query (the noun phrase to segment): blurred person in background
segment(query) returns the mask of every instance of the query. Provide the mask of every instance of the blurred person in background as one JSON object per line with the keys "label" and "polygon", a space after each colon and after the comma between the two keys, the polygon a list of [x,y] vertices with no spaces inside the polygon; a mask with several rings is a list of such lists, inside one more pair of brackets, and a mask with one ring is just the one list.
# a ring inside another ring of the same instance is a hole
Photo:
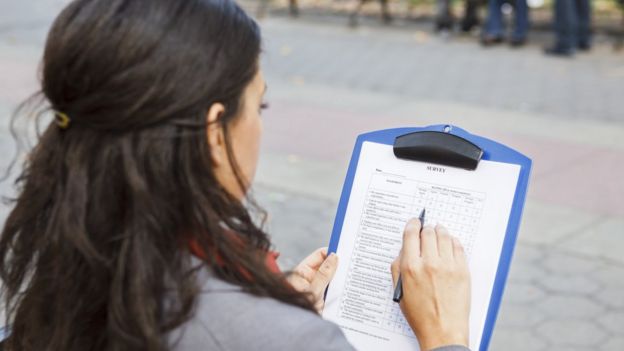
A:
{"label": "blurred person in background", "polygon": [[529,26],[529,10],[527,0],[489,0],[488,5],[488,13],[481,39],[481,43],[485,46],[490,46],[504,42],[506,35],[503,20],[503,6],[510,3],[513,7],[514,19],[513,29],[509,40],[510,45],[515,47],[524,45],[526,43]]}
{"label": "blurred person in background", "polygon": [[[270,237],[253,218],[264,213],[250,195],[259,155],[266,84],[260,67],[261,37],[259,25],[231,0],[78,0],[70,2],[55,20],[47,37],[41,69],[41,90],[29,101],[40,115],[54,114],[26,159],[17,183],[19,193],[0,236],[0,272],[2,297],[9,334],[3,345],[5,351],[166,351],[171,350],[278,351],[354,351],[338,326],[321,318],[323,294],[338,265],[337,257],[319,248],[288,274],[279,271]],[[402,251],[386,273],[396,281],[400,271],[404,292],[400,307],[423,350],[467,351],[470,305],[470,279],[466,257],[460,242],[441,227],[421,229],[419,220],[412,220],[405,226]]]}
{"label": "blurred person in background", "polygon": [[[358,19],[361,11],[363,7],[369,0],[359,0],[356,6],[349,16],[349,25],[353,27],[358,26]],[[381,8],[381,17],[384,24],[389,24],[392,22],[393,18],[390,13],[389,8],[388,0],[378,0],[380,4]]]}
{"label": "blurred person in background", "polygon": [[[454,24],[454,17],[451,6],[451,0],[437,0],[436,10],[435,31],[453,30]],[[464,32],[469,32],[474,28],[478,26],[480,22],[478,14],[479,7],[484,0],[464,0],[465,9],[464,12],[464,16],[460,24],[460,29]]]}
{"label": "blurred person in background", "polygon": [[545,53],[550,55],[572,57],[576,50],[587,51],[591,49],[591,5],[589,0],[556,0],[554,6],[554,26],[556,37],[555,42],[552,46],[545,49]]}
{"label": "blurred person in background", "polygon": [[299,16],[299,12],[298,1],[296,0],[289,0],[289,11],[290,15],[294,17],[298,17]]}

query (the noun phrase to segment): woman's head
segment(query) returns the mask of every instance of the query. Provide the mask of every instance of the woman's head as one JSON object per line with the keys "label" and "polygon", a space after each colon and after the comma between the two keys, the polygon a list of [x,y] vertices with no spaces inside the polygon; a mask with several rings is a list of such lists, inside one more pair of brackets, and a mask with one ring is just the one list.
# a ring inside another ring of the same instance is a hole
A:
{"label": "woman's head", "polygon": [[[44,53],[42,89],[53,110],[62,112],[71,118],[71,128],[64,134],[102,133],[133,133],[140,135],[146,129],[158,130],[162,133],[196,132],[210,123],[214,126],[208,131],[226,131],[239,123],[254,128],[255,115],[262,101],[258,99],[259,90],[265,86],[259,69],[260,35],[257,25],[231,1],[199,0],[187,1],[137,1],[113,0],[109,1],[74,1],[57,19],[50,32]],[[253,171],[255,160],[237,144],[238,154],[244,155],[241,165],[245,171]],[[227,134],[207,133],[216,139],[210,144],[220,150],[221,142],[228,143]],[[226,185],[232,180],[218,172]],[[255,140],[255,135],[247,135],[240,141],[247,142],[250,136]],[[159,151],[157,145],[152,145],[154,153]],[[243,128],[236,135],[250,130]],[[213,160],[219,161],[219,155],[214,155]],[[223,164],[216,161],[217,170]],[[248,177],[253,174],[241,174]]]}
{"label": "woman's head", "polygon": [[12,331],[9,343],[12,350],[48,349],[53,350],[164,350],[162,334],[188,319],[198,292],[187,251],[191,243],[203,252],[204,260],[218,277],[239,285],[251,293],[270,296],[311,310],[310,302],[266,269],[261,251],[269,249],[270,241],[264,232],[254,224],[242,201],[255,171],[261,127],[259,116],[265,84],[259,68],[260,38],[258,26],[232,0],[78,0],[71,3],[54,22],[46,44],[42,70],[42,94],[52,110],[68,115],[71,122],[64,128],[51,122],[32,151],[18,182],[21,192],[1,234],[0,245],[0,270]]}
{"label": "woman's head", "polygon": [[219,183],[231,194],[240,199],[244,197],[245,192],[252,181],[255,174],[258,159],[259,145],[262,132],[262,122],[260,118],[260,111],[268,106],[262,100],[267,88],[260,70],[243,91],[241,102],[238,115],[229,125],[227,129],[229,135],[225,135],[225,130],[218,122],[225,112],[226,107],[218,102],[211,105],[207,113],[207,140],[210,145],[211,158],[215,175]]}

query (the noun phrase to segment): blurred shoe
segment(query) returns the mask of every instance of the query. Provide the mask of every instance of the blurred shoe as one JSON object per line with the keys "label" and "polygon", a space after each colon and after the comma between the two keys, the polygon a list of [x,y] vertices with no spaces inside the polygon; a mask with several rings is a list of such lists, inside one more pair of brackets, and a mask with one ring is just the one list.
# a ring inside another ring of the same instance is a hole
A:
{"label": "blurred shoe", "polygon": [[383,24],[387,25],[392,23],[394,19],[391,15],[387,13],[383,13],[382,16],[382,20]]}
{"label": "blurred shoe", "polygon": [[564,48],[556,46],[552,46],[554,47],[548,47],[544,49],[544,53],[547,55],[553,56],[564,57],[571,57],[574,55],[574,51],[572,49],[568,48]]}
{"label": "blurred shoe", "polygon": [[353,13],[349,15],[349,27],[355,28],[356,27],[359,25],[358,17],[357,13]]}
{"label": "blurred shoe", "polygon": [[291,17],[299,17],[299,9],[296,3],[291,2],[290,6],[289,7],[289,13]]}
{"label": "blurred shoe", "polygon": [[461,21],[460,30],[466,33],[471,32],[473,28],[478,27],[480,23],[479,22],[478,18],[465,18]]}
{"label": "blurred shoe", "polygon": [[486,33],[481,39],[481,44],[484,46],[491,46],[502,43],[503,41],[503,37],[501,36],[487,35]]}
{"label": "blurred shoe", "polygon": [[591,45],[588,43],[579,43],[578,45],[578,49],[581,51],[587,51],[591,50]]}
{"label": "blurred shoe", "polygon": [[435,24],[435,30],[436,32],[445,31],[450,31],[453,29],[454,23],[454,19],[450,16],[443,16],[445,17],[440,17],[436,19]]}
{"label": "blurred shoe", "polygon": [[527,41],[526,38],[512,38],[510,41],[510,46],[515,47],[521,47],[525,45]]}

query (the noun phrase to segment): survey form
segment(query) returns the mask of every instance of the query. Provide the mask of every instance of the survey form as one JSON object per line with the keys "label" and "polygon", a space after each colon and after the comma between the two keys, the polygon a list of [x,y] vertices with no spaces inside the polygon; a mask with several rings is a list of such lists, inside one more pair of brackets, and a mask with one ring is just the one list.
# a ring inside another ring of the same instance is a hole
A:
{"label": "survey form", "polygon": [[474,171],[396,158],[391,145],[365,141],[362,146],[336,252],[341,262],[327,292],[323,317],[338,324],[354,347],[361,351],[391,350],[396,351],[419,350],[418,342],[396,303],[392,301],[393,288],[390,265],[397,256],[402,244],[403,229],[410,218],[416,218],[422,209],[426,208],[426,225],[442,224],[463,243],[469,263],[472,284],[470,326],[470,349],[479,350],[493,286],[520,171],[520,165],[481,160]]}

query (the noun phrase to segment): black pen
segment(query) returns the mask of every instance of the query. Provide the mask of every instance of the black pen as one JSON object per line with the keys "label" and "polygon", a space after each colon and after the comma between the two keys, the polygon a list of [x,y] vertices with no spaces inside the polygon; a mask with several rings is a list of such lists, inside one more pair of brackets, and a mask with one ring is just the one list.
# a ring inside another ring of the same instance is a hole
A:
{"label": "black pen", "polygon": [[[393,301],[399,304],[403,294],[401,274],[399,272],[399,278],[398,276],[397,284],[394,291],[393,297]],[[424,207],[420,214],[419,218],[421,225],[421,231],[424,226],[425,214],[425,209]]]}

